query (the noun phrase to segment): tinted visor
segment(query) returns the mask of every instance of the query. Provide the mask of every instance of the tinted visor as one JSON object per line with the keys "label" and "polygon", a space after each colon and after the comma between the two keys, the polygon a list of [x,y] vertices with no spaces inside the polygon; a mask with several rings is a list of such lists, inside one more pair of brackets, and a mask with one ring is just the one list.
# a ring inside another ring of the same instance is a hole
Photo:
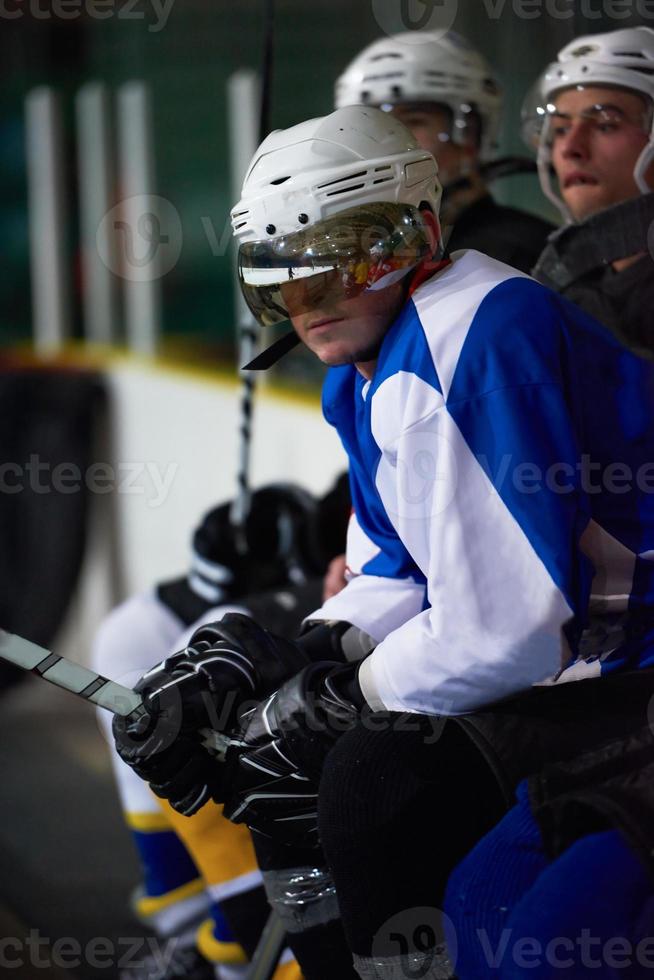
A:
{"label": "tinted visor", "polygon": [[409,205],[381,202],[349,209],[308,228],[267,241],[243,243],[239,248],[238,261],[239,278],[244,298],[257,321],[264,327],[286,320],[295,314],[317,307],[326,302],[338,302],[356,297],[365,291],[383,289],[397,282],[432,253],[428,232],[421,211]]}

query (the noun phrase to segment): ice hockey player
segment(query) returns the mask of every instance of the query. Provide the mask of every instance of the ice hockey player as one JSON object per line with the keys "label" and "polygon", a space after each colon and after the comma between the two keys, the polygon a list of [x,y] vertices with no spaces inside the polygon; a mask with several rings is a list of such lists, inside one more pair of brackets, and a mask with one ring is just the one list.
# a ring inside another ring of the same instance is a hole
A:
{"label": "ice hockey player", "polygon": [[[189,641],[190,627],[235,611],[247,613],[282,635],[295,635],[304,616],[321,601],[321,579],[330,558],[344,547],[350,505],[347,477],[342,475],[321,499],[292,483],[269,484],[254,491],[240,546],[231,518],[229,501],[208,511],[193,534],[190,567],[187,575],[162,583],[149,592],[133,596],[113,610],[98,629],[93,648],[94,666],[101,672],[131,686],[148,670]],[[120,980],[164,980],[180,971],[191,980],[227,980],[243,975],[269,913],[248,831],[224,820],[220,807],[211,804],[191,819],[184,818],[150,792],[149,788],[111,751],[115,777],[125,817],[141,862],[142,881],[131,902],[138,918],[174,949],[169,963],[144,962],[130,968]],[[99,711],[101,725],[109,726],[107,712]],[[294,964],[282,968],[290,980]]]}
{"label": "ice hockey player", "polygon": [[543,191],[561,210],[567,223],[551,237],[533,273],[544,284],[564,294],[613,330],[628,345],[651,356],[654,352],[654,146],[654,30],[649,27],[636,27],[577,38],[564,47],[539,80],[536,96],[525,111],[526,136],[538,144],[538,164]]}
{"label": "ice hockey player", "polygon": [[[453,247],[478,247],[525,270],[531,267],[550,227],[539,219],[493,203],[479,174],[479,163],[493,158],[503,104],[500,88],[487,62],[463,39],[452,33],[445,41],[430,32],[415,33],[381,42],[385,58],[403,54],[402,91],[390,90],[383,76],[374,85],[374,92],[385,99],[384,107],[403,120],[422,146],[440,157],[441,174],[447,170],[449,214],[460,214]],[[271,580],[280,585],[279,565],[269,561],[273,543],[267,534],[251,534],[257,543],[253,553],[245,556],[234,550],[227,506],[208,514],[195,536],[195,549],[214,551],[218,541],[224,553],[220,565],[229,571],[230,581],[222,583],[207,580],[203,555],[198,553],[190,576],[158,586],[154,594],[135,597],[113,613],[96,646],[100,660],[98,669],[114,675],[117,666],[135,678],[181,645],[181,633],[173,638],[177,616],[188,625],[225,600],[248,593],[247,608],[259,623],[290,636],[290,627],[310,610],[311,586],[266,590]],[[183,883],[186,890],[200,887],[203,878],[196,875],[198,861],[210,872],[213,893],[222,894],[228,886],[216,861],[217,848],[211,848],[209,862],[203,860],[208,814],[200,820],[178,822],[178,832],[188,840],[180,845],[169,823],[176,815],[164,813],[119,761],[115,772],[122,797],[132,802],[125,814],[133,832],[141,853],[148,856],[145,879],[161,882],[168,879],[167,864],[176,882],[181,868],[191,867],[194,878]],[[146,884],[136,908],[148,910],[149,924],[163,920],[179,925],[182,907],[194,907],[184,897],[176,914],[174,898],[185,894],[178,889],[155,896]],[[366,49],[336,84],[336,100],[361,100],[361,78],[367,81],[370,63]],[[337,591],[343,586],[344,558],[332,562],[329,581]],[[257,512],[284,498],[265,493],[257,499]],[[196,856],[195,863],[180,861],[177,850],[190,844]],[[335,515],[331,541],[342,540],[340,513]],[[437,99],[434,103],[433,64],[442,72]],[[226,848],[236,854],[240,848],[229,843],[232,833],[226,827]],[[148,616],[152,617],[149,644],[144,640]],[[134,645],[134,618],[138,620],[139,642]],[[165,917],[153,911],[165,904]],[[224,953],[213,943],[215,958]],[[289,596],[298,603],[289,611]],[[208,944],[202,941],[202,949],[208,954]],[[427,93],[427,104],[420,100]]]}
{"label": "ice hockey player", "polygon": [[435,157],[443,190],[441,221],[444,239],[450,252],[462,248],[474,248],[526,272],[530,272],[553,227],[542,219],[526,212],[497,204],[488,189],[480,168],[496,158],[502,111],[502,91],[494,71],[485,58],[463,37],[453,32],[411,31],[375,41],[358,54],[335,83],[335,108],[356,104],[372,105],[390,113],[406,125],[421,146]]}
{"label": "ice hockey player", "polygon": [[[348,563],[354,575],[345,588],[309,617],[299,642],[282,641],[245,618],[231,617],[198,630],[190,646],[141,680],[148,711],[113,727],[120,757],[180,812],[192,813],[210,799],[225,801],[225,814],[252,827],[269,899],[282,916],[306,980],[358,977],[384,980],[412,969],[431,979],[450,975],[435,912],[454,864],[502,817],[521,778],[543,764],[618,736],[646,714],[651,663],[654,503],[643,481],[654,450],[652,423],[654,367],[625,350],[608,331],[563,298],[504,264],[471,250],[444,257],[439,250],[437,167],[395,118],[373,108],[349,107],[269,136],[257,151],[233,214],[242,290],[262,326],[290,319],[298,337],[330,368],[323,392],[324,412],[347,448],[355,518],[348,539]],[[200,743],[199,728],[237,732],[224,765],[213,760]],[[401,916],[412,908],[428,920],[408,925]]]}
{"label": "ice hockey player", "polygon": [[[563,967],[577,978],[641,977],[653,966],[646,955],[653,920],[652,847],[649,831],[654,819],[652,728],[645,717],[640,728],[571,759],[550,764],[519,786],[517,804],[457,868],[450,881],[446,908],[459,938],[457,972],[461,980],[475,980],[489,971],[488,950],[497,950],[502,935],[511,937],[499,955],[493,975],[505,980],[522,975],[511,951],[526,938],[541,953],[529,963],[529,974],[538,980],[559,976]],[[540,79],[535,104],[542,112],[535,129],[543,189],[561,208],[569,224],[553,236],[536,268],[536,275],[606,323],[625,343],[650,356],[654,353],[654,266],[650,228],[654,226],[654,30],[644,27],[582,37],[565,46]],[[615,958],[610,943],[618,936],[623,956]],[[593,936],[593,948],[579,939]],[[552,182],[550,164],[554,167],[557,187]],[[529,114],[525,121],[530,127],[536,120]]]}

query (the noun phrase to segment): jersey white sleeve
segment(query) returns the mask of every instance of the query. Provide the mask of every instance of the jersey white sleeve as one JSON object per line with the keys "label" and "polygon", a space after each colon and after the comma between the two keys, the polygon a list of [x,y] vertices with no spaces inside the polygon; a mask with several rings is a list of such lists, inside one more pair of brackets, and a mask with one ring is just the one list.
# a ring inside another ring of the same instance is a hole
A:
{"label": "jersey white sleeve", "polygon": [[[543,492],[530,494],[526,460],[512,455],[504,480],[523,479],[527,491],[519,497],[520,514],[504,500],[444,404],[384,447],[384,433],[377,431],[383,451],[375,482],[404,540],[427,575],[429,606],[387,636],[361,666],[359,677],[365,698],[375,709],[458,714],[526,688],[555,674],[560,668],[564,643],[561,629],[573,612],[563,591],[555,581],[534,546],[540,509],[544,507]],[[547,516],[558,523],[557,541],[565,550],[562,561],[575,552],[575,515],[569,496],[548,494],[547,506],[558,512]],[[569,458],[569,446],[557,446],[553,438],[551,449],[552,462]],[[483,401],[469,407],[473,417],[487,418]],[[407,475],[398,484],[398,467]],[[532,410],[539,397],[531,392]],[[522,416],[525,425],[529,427],[529,416]]]}
{"label": "jersey white sleeve", "polygon": [[338,620],[352,624],[379,642],[404,623],[419,614],[425,605],[426,589],[421,575],[416,568],[418,581],[409,576],[394,578],[387,574],[383,575],[365,572],[365,567],[381,557],[381,547],[367,536],[353,511],[348,527],[346,554],[346,576],[348,583],[342,591],[324,602],[322,607],[308,617],[309,621],[322,620]]}

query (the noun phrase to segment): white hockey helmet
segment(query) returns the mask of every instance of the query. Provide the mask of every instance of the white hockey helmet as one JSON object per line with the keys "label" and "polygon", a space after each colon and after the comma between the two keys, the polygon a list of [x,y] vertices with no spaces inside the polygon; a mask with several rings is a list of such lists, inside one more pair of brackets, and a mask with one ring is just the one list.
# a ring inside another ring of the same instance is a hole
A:
{"label": "white hockey helmet", "polygon": [[259,147],[247,172],[240,201],[231,211],[233,233],[239,244],[239,276],[243,294],[256,319],[265,326],[290,318],[283,286],[300,279],[310,281],[313,299],[335,290],[347,299],[366,289],[380,289],[397,281],[432,253],[420,208],[425,202],[437,216],[441,193],[436,162],[431,154],[419,148],[409,131],[391,116],[372,107],[350,106],[284,130],[271,133]]}
{"label": "white hockey helmet", "polygon": [[487,160],[496,150],[502,105],[501,88],[488,62],[466,39],[451,31],[444,35],[440,32],[426,30],[403,33],[381,39],[366,47],[349,65],[335,83],[335,104],[337,108],[348,105],[361,104],[378,106],[388,111],[395,105],[410,103],[427,102],[447,106],[453,114],[451,139],[456,143],[465,142],[471,111],[477,111],[481,122],[480,157]]}
{"label": "white hockey helmet", "polygon": [[641,26],[579,37],[562,48],[555,62],[549,65],[538,80],[536,93],[531,93],[523,108],[523,133],[529,141],[537,143],[539,174],[543,191],[569,219],[569,214],[562,200],[552,187],[550,170],[551,148],[548,120],[554,109],[553,100],[559,92],[574,87],[612,87],[632,91],[643,96],[648,104],[649,112],[645,123],[649,139],[637,161],[634,170],[634,179],[642,194],[652,190],[645,181],[645,173],[654,159],[654,29]]}

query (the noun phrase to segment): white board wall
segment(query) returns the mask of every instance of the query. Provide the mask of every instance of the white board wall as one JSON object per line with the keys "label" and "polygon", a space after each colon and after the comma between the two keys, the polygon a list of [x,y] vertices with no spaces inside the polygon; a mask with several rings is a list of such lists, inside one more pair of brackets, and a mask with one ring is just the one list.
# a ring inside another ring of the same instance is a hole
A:
{"label": "white board wall", "polygon": [[[93,494],[93,521],[80,586],[56,646],[58,651],[88,663],[88,649],[97,624],[119,598],[151,588],[157,582],[183,573],[187,567],[191,532],[203,513],[219,502],[233,497],[236,481],[240,389],[237,384],[132,361],[117,361],[105,369],[110,401],[108,445],[101,462],[107,462],[112,490]],[[252,487],[275,481],[296,481],[314,493],[322,493],[346,466],[345,454],[334,431],[323,421],[318,402],[301,401],[263,390],[256,395],[252,457]]]}

